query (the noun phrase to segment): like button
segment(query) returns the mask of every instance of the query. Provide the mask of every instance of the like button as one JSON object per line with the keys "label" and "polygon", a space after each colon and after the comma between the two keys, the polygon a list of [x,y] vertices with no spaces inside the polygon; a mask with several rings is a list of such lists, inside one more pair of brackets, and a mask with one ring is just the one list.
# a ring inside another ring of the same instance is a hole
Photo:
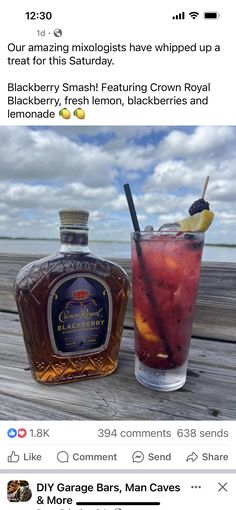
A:
{"label": "like button", "polygon": [[15,463],[19,462],[20,458],[20,456],[19,455],[14,452],[16,451],[12,451],[12,453],[7,457],[7,461],[11,463]]}

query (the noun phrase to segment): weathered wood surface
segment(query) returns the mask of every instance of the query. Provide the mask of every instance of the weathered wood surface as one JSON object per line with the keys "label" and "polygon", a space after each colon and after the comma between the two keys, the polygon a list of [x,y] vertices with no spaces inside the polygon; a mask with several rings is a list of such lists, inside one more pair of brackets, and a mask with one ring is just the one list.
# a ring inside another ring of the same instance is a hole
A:
{"label": "weathered wood surface", "polygon": [[[134,359],[132,305],[130,299],[126,317],[118,371],[110,376],[93,380],[86,380],[71,384],[50,387],[36,383],[33,379],[29,370],[20,324],[12,292],[14,278],[21,267],[35,258],[16,255],[0,255],[0,419],[99,419],[145,419],[149,420],[168,419],[183,419],[212,420],[236,419],[236,358],[235,354],[236,328],[236,264],[228,263],[203,263],[194,324],[192,345],[191,349],[187,382],[184,388],[172,393],[159,393],[142,387],[134,378]],[[130,276],[131,269],[129,260],[117,261],[125,268]]]}
{"label": "weathered wood surface", "polygon": [[[205,338],[236,341],[236,263],[228,263],[206,262],[202,264],[200,281],[195,315],[193,329],[193,335]],[[12,289],[15,276],[22,266],[36,258],[32,256],[12,255],[0,254],[0,310],[5,311],[16,311],[16,307],[13,296]],[[125,322],[125,326],[129,327],[133,326],[131,297],[130,297]],[[131,271],[131,264],[129,259],[116,260],[127,271],[130,277]]]}
{"label": "weathered wood surface", "polygon": [[235,389],[236,367],[235,345],[233,342],[213,341],[196,338],[192,340],[187,382],[183,389],[170,393],[161,393],[149,390],[137,383],[134,377],[134,360],[133,331],[129,329],[124,330],[118,370],[108,377],[57,386],[45,386],[34,381],[29,370],[18,314],[0,312],[0,419],[26,419],[63,420],[103,419],[138,420],[142,419],[153,420],[175,420],[180,419],[213,420],[236,419],[236,393]]}

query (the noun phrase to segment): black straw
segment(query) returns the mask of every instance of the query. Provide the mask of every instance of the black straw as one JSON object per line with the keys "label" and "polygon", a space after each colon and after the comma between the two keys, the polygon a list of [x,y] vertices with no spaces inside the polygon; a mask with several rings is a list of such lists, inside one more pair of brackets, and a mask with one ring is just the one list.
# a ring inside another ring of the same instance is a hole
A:
{"label": "black straw", "polygon": [[[158,321],[159,330],[161,335],[164,348],[169,357],[169,361],[173,363],[173,356],[166,339],[165,333],[165,329],[163,326],[163,322],[159,314],[159,308],[157,300],[152,288],[152,280],[145,266],[145,262],[142,251],[141,246],[139,242],[141,235],[137,234],[134,234],[134,238],[138,257],[139,258],[143,273],[144,284],[146,288],[146,294],[150,301],[151,306],[153,309],[153,314],[157,317]],[[124,188],[133,225],[135,232],[140,232],[140,228],[130,188],[129,184],[125,184]]]}
{"label": "black straw", "polygon": [[136,232],[140,232],[140,228],[136,212],[132,196],[129,184],[125,184],[124,187],[125,192],[131,217],[133,223],[134,231]]}

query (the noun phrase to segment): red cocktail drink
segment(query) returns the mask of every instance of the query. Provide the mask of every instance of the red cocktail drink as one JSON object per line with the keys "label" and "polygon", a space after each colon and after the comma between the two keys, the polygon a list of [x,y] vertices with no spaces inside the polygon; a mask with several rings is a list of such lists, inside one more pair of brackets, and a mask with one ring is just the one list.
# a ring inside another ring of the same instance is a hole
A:
{"label": "red cocktail drink", "polygon": [[135,374],[138,381],[146,386],[164,391],[168,391],[180,388],[185,383],[188,357],[192,328],[193,316],[195,306],[204,237],[204,233],[165,232],[139,232],[132,234],[132,279],[134,316],[136,347],[136,363]]}

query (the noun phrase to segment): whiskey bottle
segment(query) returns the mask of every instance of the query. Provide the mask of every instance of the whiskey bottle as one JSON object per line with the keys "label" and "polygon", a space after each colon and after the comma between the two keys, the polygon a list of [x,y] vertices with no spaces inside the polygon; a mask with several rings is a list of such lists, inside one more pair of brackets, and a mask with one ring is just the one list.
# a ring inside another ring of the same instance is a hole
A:
{"label": "whiskey bottle", "polygon": [[33,376],[40,383],[62,383],[76,381],[84,378],[110,375],[117,367],[119,350],[128,295],[129,284],[127,275],[121,267],[114,263],[91,254],[88,245],[88,212],[76,209],[66,209],[59,212],[61,221],[60,231],[61,245],[58,253],[31,263],[22,268],[16,279],[14,288],[15,296],[23,331],[24,339]]}

